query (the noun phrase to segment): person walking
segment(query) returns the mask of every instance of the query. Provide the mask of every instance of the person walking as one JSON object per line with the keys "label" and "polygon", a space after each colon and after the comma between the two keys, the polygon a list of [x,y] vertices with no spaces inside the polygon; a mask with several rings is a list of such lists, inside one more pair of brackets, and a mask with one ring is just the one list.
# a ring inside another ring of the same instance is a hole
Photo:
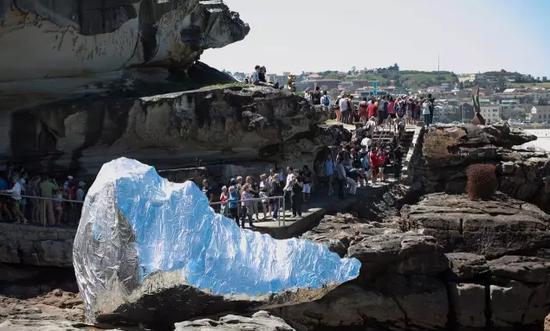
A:
{"label": "person walking", "polygon": [[[274,173],[271,177],[270,193],[269,194],[270,197],[279,197],[284,195],[283,187],[280,181],[279,180],[278,174]],[[274,220],[279,218],[280,200],[278,199],[272,199],[271,202],[272,217]]]}
{"label": "person walking", "polygon": [[14,176],[12,180],[12,185],[11,189],[3,191],[3,193],[10,194],[12,199],[11,204],[11,213],[14,218],[14,221],[18,224],[22,223],[24,224],[28,224],[28,220],[25,217],[23,213],[21,208],[22,192],[22,187],[18,177]]}

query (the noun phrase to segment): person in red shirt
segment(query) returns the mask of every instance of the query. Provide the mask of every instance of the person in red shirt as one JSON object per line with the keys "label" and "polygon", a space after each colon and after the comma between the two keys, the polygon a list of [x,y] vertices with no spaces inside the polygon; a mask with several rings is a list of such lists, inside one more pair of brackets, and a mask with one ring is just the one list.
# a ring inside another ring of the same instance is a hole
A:
{"label": "person in red shirt", "polygon": [[377,106],[375,101],[373,100],[372,99],[370,103],[367,108],[368,118],[375,117],[377,113]]}
{"label": "person in red shirt", "polygon": [[377,154],[378,156],[377,168],[378,166],[378,174],[381,181],[385,181],[384,173],[384,169],[386,162],[386,155],[384,151],[380,146]]}
{"label": "person in red shirt", "polygon": [[373,147],[369,154],[370,161],[372,172],[372,180],[374,183],[377,179],[378,175],[378,159],[377,148],[375,147]]}

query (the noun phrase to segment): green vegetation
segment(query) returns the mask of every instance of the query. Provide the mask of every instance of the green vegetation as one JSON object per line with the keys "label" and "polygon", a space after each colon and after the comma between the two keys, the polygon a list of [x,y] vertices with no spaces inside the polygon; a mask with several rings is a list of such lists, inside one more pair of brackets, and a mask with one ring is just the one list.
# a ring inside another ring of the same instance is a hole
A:
{"label": "green vegetation", "polygon": [[449,83],[451,87],[458,83],[458,78],[454,73],[446,71],[438,72],[414,71],[399,71],[396,66],[387,68],[372,70],[351,71],[347,73],[332,71],[319,72],[319,75],[324,79],[336,79],[344,81],[348,81],[365,80],[371,82],[377,81],[382,86],[394,85],[398,88],[413,90],[424,89],[431,86],[438,86],[444,83]]}

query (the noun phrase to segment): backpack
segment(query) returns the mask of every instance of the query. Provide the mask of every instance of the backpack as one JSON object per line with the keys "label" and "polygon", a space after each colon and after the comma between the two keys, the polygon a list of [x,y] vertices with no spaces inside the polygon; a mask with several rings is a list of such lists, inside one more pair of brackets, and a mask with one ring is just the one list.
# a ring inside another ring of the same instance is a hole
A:
{"label": "backpack", "polygon": [[330,101],[328,97],[329,96],[324,95],[322,98],[322,103],[323,105],[328,107],[330,105]]}

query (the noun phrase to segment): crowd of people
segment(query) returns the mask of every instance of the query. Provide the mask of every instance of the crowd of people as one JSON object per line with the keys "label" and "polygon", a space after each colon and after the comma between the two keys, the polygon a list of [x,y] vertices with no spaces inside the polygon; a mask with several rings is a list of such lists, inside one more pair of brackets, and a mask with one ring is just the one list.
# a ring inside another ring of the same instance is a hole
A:
{"label": "crowd of people", "polygon": [[282,208],[292,212],[293,217],[301,217],[304,203],[310,201],[313,173],[306,164],[302,169],[287,168],[286,172],[282,169],[272,168],[269,174],[261,174],[258,179],[251,176],[231,178],[227,184],[221,188],[220,199],[216,199],[214,192],[207,179],[202,181],[202,190],[210,202],[220,205],[220,213],[225,216],[234,219],[236,223],[244,228],[247,221],[250,227],[254,227],[254,221],[271,218],[275,220],[281,216]]}
{"label": "crowd of people", "polygon": [[335,119],[340,122],[348,124],[359,122],[367,123],[369,119],[373,119],[377,126],[385,125],[393,129],[398,121],[403,121],[407,124],[416,125],[421,119],[427,127],[433,123],[433,119],[435,107],[435,99],[430,93],[426,96],[413,96],[403,95],[397,96],[385,95],[377,97],[363,97],[360,101],[356,102],[353,95],[348,93],[342,92],[333,104],[327,91],[322,91],[317,86],[313,91],[309,90],[305,91],[304,96],[311,104],[325,107],[334,111]]}
{"label": "crowd of people", "polygon": [[8,163],[0,173],[0,221],[27,224],[35,224],[55,226],[66,225],[75,225],[79,217],[81,208],[86,194],[86,183],[78,180],[69,175],[62,181],[58,182],[52,175],[31,175],[22,167]]}
{"label": "crowd of people", "polygon": [[407,124],[415,125],[421,118],[427,127],[433,123],[433,119],[435,107],[435,100],[431,94],[421,97],[414,97],[405,95],[395,97],[390,95],[386,95],[379,97],[363,98],[356,107],[353,101],[353,96],[349,94],[342,94],[337,100],[335,106],[336,119],[344,123],[351,123],[360,121],[366,124],[369,119],[373,119],[377,125],[386,125],[393,129],[398,121],[403,121]]}

